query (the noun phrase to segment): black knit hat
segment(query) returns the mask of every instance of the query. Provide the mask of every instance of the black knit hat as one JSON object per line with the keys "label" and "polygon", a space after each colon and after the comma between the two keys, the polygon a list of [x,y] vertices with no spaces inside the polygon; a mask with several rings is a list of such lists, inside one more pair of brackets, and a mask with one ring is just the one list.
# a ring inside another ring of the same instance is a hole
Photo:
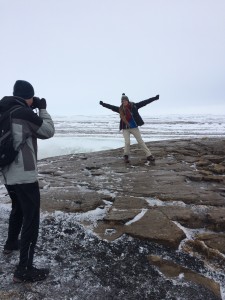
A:
{"label": "black knit hat", "polygon": [[125,100],[129,101],[128,95],[127,97],[125,94],[126,93],[123,93],[121,99],[121,101]]}
{"label": "black knit hat", "polygon": [[34,95],[34,89],[32,85],[28,82],[23,80],[17,80],[14,85],[13,91],[13,95],[16,96],[20,97],[24,99],[29,99],[33,97]]}

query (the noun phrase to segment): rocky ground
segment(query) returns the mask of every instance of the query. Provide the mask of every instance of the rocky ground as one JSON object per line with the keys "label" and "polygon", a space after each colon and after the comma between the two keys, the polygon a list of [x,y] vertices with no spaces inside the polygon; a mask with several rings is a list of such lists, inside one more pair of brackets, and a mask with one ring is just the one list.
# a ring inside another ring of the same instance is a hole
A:
{"label": "rocky ground", "polygon": [[[52,273],[45,282],[30,284],[12,284],[12,275],[19,253],[6,257],[0,254],[0,299],[172,299],[225,299],[225,144],[225,140],[217,139],[195,139],[191,140],[161,141],[148,144],[156,158],[155,165],[147,165],[142,153],[136,145],[132,146],[131,163],[126,166],[122,160],[122,149],[85,154],[68,155],[46,159],[39,162],[39,178],[42,200],[42,220],[36,258],[36,265],[49,265]],[[8,196],[3,196],[4,189],[0,201],[1,227],[1,235],[0,242],[3,247],[7,229],[7,222],[10,206]]]}

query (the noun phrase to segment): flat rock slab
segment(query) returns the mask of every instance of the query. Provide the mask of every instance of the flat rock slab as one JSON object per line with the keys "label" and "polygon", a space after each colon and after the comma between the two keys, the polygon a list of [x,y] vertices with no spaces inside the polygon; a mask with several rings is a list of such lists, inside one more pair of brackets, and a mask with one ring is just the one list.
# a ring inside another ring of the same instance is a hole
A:
{"label": "flat rock slab", "polygon": [[165,245],[168,245],[174,248],[178,247],[181,241],[185,236],[184,232],[164,215],[163,213],[156,209],[152,209],[147,211],[145,215],[138,221],[126,226],[124,230],[126,233],[139,238],[147,239],[161,243]]}
{"label": "flat rock slab", "polygon": [[[198,234],[196,237],[196,239],[198,239],[202,241],[204,241],[205,244],[212,249],[216,249],[222,253],[225,254],[225,234],[223,233],[206,233],[202,234]],[[224,259],[224,266],[225,264],[225,257]]]}
{"label": "flat rock slab", "polygon": [[147,208],[149,207],[147,201],[144,199],[131,196],[122,196],[124,197],[119,196],[117,197],[116,197],[114,202],[113,204],[113,208],[119,210],[138,209]]}

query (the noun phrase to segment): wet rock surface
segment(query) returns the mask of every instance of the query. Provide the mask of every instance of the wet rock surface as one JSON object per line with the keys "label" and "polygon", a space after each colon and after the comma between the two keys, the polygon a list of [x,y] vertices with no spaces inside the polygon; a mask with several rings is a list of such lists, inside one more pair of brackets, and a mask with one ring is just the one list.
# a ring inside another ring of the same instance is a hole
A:
{"label": "wet rock surface", "polygon": [[[43,283],[12,285],[12,274],[19,253],[6,257],[1,254],[0,281],[0,299],[159,299],[224,299],[225,291],[225,236],[225,141],[218,139],[195,139],[190,140],[163,141],[148,143],[156,159],[155,165],[148,165],[137,145],[131,146],[131,164],[124,164],[122,158],[122,149],[111,150],[87,154],[76,154],[45,159],[39,162],[39,178],[42,202],[42,220],[36,256],[37,264],[51,266],[50,277]],[[10,201],[6,196],[0,200],[4,204],[1,209],[7,211],[1,221],[2,234],[1,243],[3,247],[7,229],[7,215]]]}

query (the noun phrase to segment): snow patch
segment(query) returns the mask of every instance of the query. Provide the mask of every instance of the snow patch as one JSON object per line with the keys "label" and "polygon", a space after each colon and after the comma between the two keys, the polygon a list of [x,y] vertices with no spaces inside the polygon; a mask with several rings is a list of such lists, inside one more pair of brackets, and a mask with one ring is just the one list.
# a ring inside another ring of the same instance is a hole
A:
{"label": "snow patch", "polygon": [[140,220],[145,214],[148,210],[149,209],[142,209],[142,211],[131,220],[126,223],[125,224],[125,225],[129,225]]}

